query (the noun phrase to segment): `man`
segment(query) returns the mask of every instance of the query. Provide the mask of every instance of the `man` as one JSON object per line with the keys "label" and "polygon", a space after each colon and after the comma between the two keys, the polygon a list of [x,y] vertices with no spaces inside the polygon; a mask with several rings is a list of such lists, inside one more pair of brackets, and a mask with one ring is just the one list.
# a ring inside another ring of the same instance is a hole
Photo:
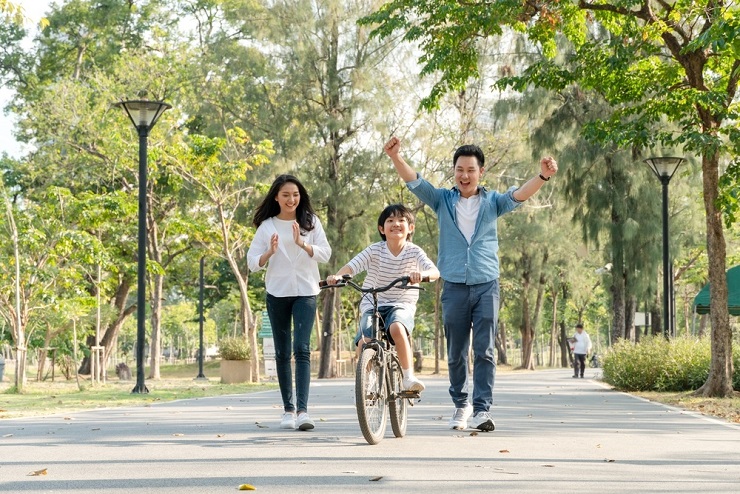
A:
{"label": "man", "polygon": [[586,363],[586,356],[590,353],[592,346],[589,335],[585,332],[583,324],[579,322],[576,325],[576,333],[573,338],[574,340],[573,346],[574,360],[574,373],[573,378],[584,378],[584,374]]}
{"label": "man", "polygon": [[[479,185],[485,166],[484,154],[478,146],[466,145],[457,149],[453,158],[455,185],[452,189],[436,188],[419,176],[416,172],[399,154],[401,143],[398,138],[392,136],[383,149],[391,159],[398,174],[417,197],[435,211],[439,226],[439,252],[437,265],[444,280],[442,302],[444,326],[448,349],[449,393],[456,408],[449,423],[451,429],[466,429],[470,418],[472,427],[484,431],[494,431],[495,425],[489,409],[492,405],[495,374],[494,346],[496,337],[499,303],[499,278],[497,217],[512,210],[539,190],[557,171],[557,163],[551,156],[540,161],[540,173],[518,188],[513,187],[503,194],[487,190]],[[468,354],[471,343],[471,326],[474,358],[472,405],[468,394]]]}

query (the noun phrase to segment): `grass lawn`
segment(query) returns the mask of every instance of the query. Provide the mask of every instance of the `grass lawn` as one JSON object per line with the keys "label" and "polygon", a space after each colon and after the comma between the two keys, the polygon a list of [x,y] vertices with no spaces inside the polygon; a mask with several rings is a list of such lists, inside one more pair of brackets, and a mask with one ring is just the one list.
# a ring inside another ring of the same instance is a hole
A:
{"label": "grass lawn", "polygon": [[720,418],[733,423],[740,423],[740,392],[735,392],[733,397],[723,398],[709,398],[693,396],[691,392],[683,392],[679,393],[671,392],[634,392],[633,394],[650,400],[693,411],[701,414]]}
{"label": "grass lawn", "polygon": [[[209,380],[193,380],[198,374],[198,364],[166,365],[161,366],[161,380],[147,380],[146,385],[149,390],[147,394],[131,394],[135,384],[135,369],[132,369],[134,379],[130,381],[121,381],[111,371],[107,384],[92,385],[87,376],[80,378],[80,388],[74,378],[68,381],[58,377],[53,381],[36,382],[29,379],[21,395],[12,391],[13,376],[6,373],[3,381],[0,385],[0,419],[44,415],[80,410],[121,406],[145,406],[155,402],[195,398],[228,394],[238,394],[278,388],[276,382],[253,384],[221,384],[219,376],[219,362],[215,361],[204,364],[204,374]],[[29,371],[29,376],[35,375]]]}

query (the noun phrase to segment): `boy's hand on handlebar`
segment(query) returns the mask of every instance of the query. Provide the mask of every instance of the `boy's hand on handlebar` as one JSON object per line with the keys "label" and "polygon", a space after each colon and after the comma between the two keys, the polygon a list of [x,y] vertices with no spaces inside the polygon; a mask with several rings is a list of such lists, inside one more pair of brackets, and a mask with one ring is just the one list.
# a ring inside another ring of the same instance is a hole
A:
{"label": "boy's hand on handlebar", "polygon": [[326,279],[327,284],[332,285],[337,284],[341,279],[342,281],[342,277],[334,275],[328,275]]}
{"label": "boy's hand on handlebar", "polygon": [[422,280],[422,273],[418,271],[414,271],[408,274],[409,280],[409,282],[413,284],[417,284],[421,282]]}

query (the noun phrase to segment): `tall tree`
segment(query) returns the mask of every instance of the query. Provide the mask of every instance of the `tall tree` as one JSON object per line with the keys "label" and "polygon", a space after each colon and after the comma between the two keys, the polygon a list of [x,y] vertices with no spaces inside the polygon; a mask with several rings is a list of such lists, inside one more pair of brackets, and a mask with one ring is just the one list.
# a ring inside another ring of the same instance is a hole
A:
{"label": "tall tree", "polygon": [[[575,64],[571,70],[554,57],[528,66],[519,76],[505,81],[521,89],[530,83],[552,89],[562,89],[576,82],[587,88],[600,88],[616,111],[608,120],[589,127],[588,135],[594,139],[639,149],[660,145],[701,154],[711,297],[712,359],[709,377],[699,392],[709,396],[728,396],[732,391],[733,368],[725,273],[726,248],[721,211],[718,207],[720,158],[727,153],[736,151],[739,130],[731,123],[735,118],[734,102],[740,76],[740,51],[727,39],[736,39],[740,33],[740,12],[715,2],[666,3],[647,0],[631,3],[615,2],[547,2],[539,4],[481,3],[461,3],[451,0],[395,0],[386,4],[366,21],[379,23],[376,33],[385,36],[398,29],[403,30],[407,39],[419,41],[424,52],[425,72],[440,71],[440,76],[425,103],[433,107],[442,92],[462,87],[470,77],[478,77],[476,39],[500,34],[508,27],[526,32],[530,40],[550,57],[557,53],[556,36],[564,36],[573,44]],[[676,123],[673,127],[664,126],[663,121]]]}
{"label": "tall tree", "polygon": [[[306,136],[308,145],[303,150],[296,150],[288,157],[303,178],[325,217],[325,228],[334,253],[324,272],[334,272],[354,253],[364,246],[361,240],[367,237],[366,231],[376,231],[370,220],[380,208],[371,206],[373,190],[381,190],[379,175],[381,139],[377,139],[377,145],[368,150],[360,132],[372,130],[371,123],[379,118],[378,108],[385,100],[381,82],[376,73],[389,48],[387,44],[369,39],[367,29],[357,25],[356,20],[380,2],[323,0],[316,2],[301,0],[281,0],[269,3],[270,19],[267,36],[274,46],[266,49],[274,52],[275,63],[285,68],[280,74],[285,90],[278,95],[295,111],[293,118]],[[335,323],[336,291],[329,291],[324,298],[322,314],[320,377],[332,377],[335,372],[332,351],[335,345]]]}

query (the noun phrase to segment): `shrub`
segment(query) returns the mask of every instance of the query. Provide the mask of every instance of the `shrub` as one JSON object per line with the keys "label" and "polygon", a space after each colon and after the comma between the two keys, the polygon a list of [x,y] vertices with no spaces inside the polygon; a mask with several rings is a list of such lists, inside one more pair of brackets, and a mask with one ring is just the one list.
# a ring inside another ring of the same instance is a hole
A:
{"label": "shrub", "polygon": [[249,360],[251,355],[251,351],[244,338],[233,337],[231,338],[225,338],[219,342],[219,353],[221,358],[225,360]]}
{"label": "shrub", "polygon": [[[660,336],[644,338],[638,345],[622,340],[613,346],[603,359],[603,376],[605,381],[619,389],[630,391],[685,391],[698,389],[707,379],[711,357],[710,340],[682,337],[670,341]],[[733,379],[738,382],[738,367]]]}

